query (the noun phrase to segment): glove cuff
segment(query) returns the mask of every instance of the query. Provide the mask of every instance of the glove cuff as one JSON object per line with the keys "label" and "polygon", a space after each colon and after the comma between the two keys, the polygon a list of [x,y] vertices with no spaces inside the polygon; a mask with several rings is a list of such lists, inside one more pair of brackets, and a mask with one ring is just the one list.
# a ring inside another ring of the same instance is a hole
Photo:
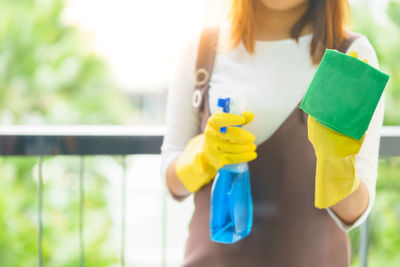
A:
{"label": "glove cuff", "polygon": [[317,162],[315,186],[315,207],[322,209],[330,207],[336,204],[345,198],[357,189],[360,183],[359,178],[356,176],[354,164],[355,160],[355,155],[343,158],[317,158]]}
{"label": "glove cuff", "polygon": [[202,154],[195,154],[194,162],[190,160],[185,159],[183,155],[179,156],[176,165],[176,174],[178,178],[189,192],[193,193],[199,190],[203,186],[211,181],[215,176],[217,172],[213,167],[206,164],[202,158]]}

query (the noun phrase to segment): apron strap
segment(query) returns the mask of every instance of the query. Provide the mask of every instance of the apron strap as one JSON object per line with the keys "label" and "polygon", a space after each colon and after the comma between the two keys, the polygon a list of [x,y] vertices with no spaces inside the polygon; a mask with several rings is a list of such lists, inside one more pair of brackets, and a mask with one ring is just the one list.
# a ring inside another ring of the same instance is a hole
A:
{"label": "apron strap", "polygon": [[202,29],[201,35],[198,47],[197,59],[196,63],[195,76],[195,89],[192,96],[192,104],[195,109],[200,113],[201,121],[201,131],[203,131],[210,113],[209,114],[208,99],[208,94],[209,82],[212,74],[218,41],[219,31],[219,25],[216,26],[206,27]]}
{"label": "apron strap", "polygon": [[337,50],[342,53],[347,53],[348,48],[350,47],[353,42],[354,41],[358,38],[362,36],[361,34],[356,33],[352,32],[348,32],[348,35],[346,39],[344,39],[341,45]]}

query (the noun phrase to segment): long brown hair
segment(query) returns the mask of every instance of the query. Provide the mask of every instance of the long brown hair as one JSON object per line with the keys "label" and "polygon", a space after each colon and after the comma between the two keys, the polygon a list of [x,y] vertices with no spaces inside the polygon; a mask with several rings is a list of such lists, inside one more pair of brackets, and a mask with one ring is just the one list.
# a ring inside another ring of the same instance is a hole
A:
{"label": "long brown hair", "polygon": [[[345,30],[350,12],[349,4],[347,0],[309,0],[309,6],[305,13],[291,29],[291,37],[297,41],[300,36],[302,30],[308,23],[312,23],[313,33],[313,37],[310,48],[310,54],[314,64],[318,64],[327,48],[332,49],[338,49],[347,35]],[[255,23],[254,0],[233,0],[230,12],[228,16],[231,20],[230,47],[234,48],[242,41],[245,47],[250,54],[255,54]]]}

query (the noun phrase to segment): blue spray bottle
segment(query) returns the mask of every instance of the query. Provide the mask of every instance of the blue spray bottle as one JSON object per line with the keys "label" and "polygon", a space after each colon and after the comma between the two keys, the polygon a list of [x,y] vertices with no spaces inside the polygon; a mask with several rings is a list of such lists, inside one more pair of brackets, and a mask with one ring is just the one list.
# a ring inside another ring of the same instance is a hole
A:
{"label": "blue spray bottle", "polygon": [[[212,241],[222,243],[233,243],[238,241],[249,235],[252,226],[253,216],[253,206],[251,194],[249,172],[247,163],[242,163],[238,164],[229,164],[220,168],[214,180],[211,192],[210,223],[210,237]],[[232,102],[230,98],[218,98],[218,107],[221,107],[223,112],[230,112]],[[221,127],[219,132],[226,133],[227,127]]]}

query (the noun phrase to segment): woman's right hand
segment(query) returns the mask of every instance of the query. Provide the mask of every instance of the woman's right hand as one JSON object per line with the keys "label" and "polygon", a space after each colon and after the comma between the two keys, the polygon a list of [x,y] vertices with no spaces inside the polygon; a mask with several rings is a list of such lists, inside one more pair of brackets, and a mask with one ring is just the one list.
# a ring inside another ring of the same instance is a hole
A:
{"label": "woman's right hand", "polygon": [[[175,168],[176,172],[178,178],[189,192],[195,192],[204,185],[210,182],[215,176],[220,168],[227,164],[234,164],[246,162],[253,160],[257,157],[256,146],[254,143],[255,138],[253,134],[246,130],[235,126],[240,125],[244,125],[250,122],[254,116],[252,112],[246,111],[239,115],[228,113],[224,113],[219,111],[212,115],[208,120],[205,128],[204,133],[198,135],[189,141],[184,150],[178,157]],[[218,130],[222,127],[227,127],[226,133],[222,133]]]}

